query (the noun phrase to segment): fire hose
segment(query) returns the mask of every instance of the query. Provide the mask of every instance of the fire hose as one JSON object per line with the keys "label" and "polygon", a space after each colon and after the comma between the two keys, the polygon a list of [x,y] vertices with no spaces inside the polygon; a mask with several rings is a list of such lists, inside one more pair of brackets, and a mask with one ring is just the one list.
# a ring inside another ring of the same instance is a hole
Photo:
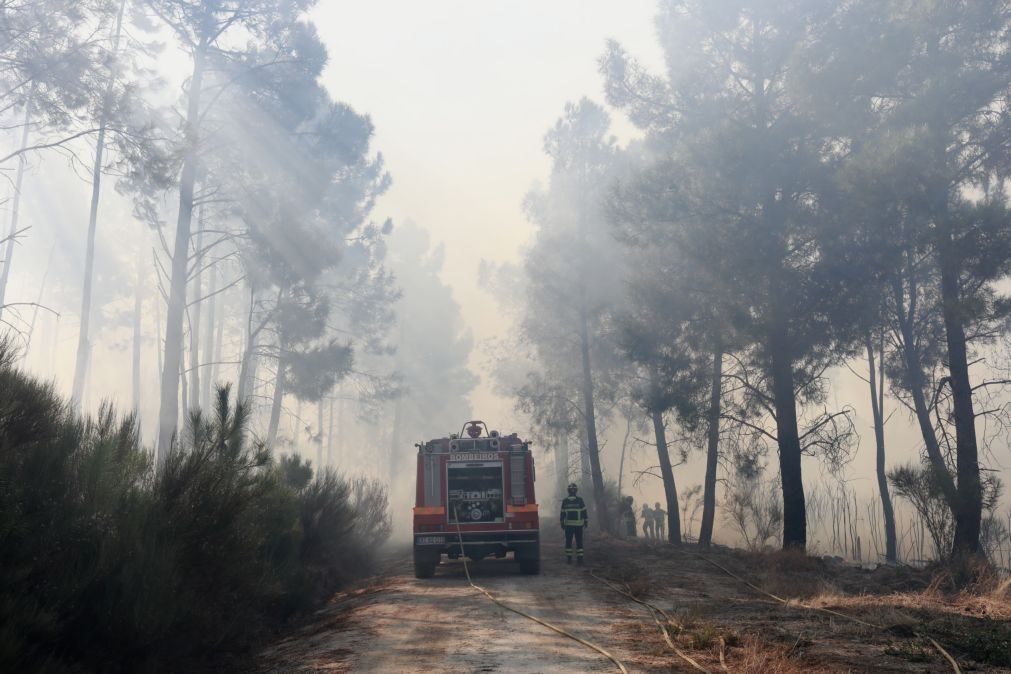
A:
{"label": "fire hose", "polygon": [[466,558],[459,519],[455,519],[456,527],[465,574],[469,585],[500,607],[524,617],[601,654],[613,663],[624,674],[628,674],[628,670],[616,657],[603,648],[564,629],[507,604],[495,597],[486,589],[478,585],[472,580]]}
{"label": "fire hose", "polygon": [[[826,608],[801,604],[795,604],[762,589],[702,554],[689,552],[693,555],[712,565],[757,592],[770,598],[783,605],[796,605],[808,610],[817,611],[852,621],[858,624],[876,629],[885,630],[885,626],[874,624],[846,614]],[[614,590],[649,609],[667,644],[676,654],[699,671],[710,673],[707,669],[691,658],[675,646],[665,626],[657,617],[658,612],[670,625],[671,619],[662,609],[640,599],[616,586],[603,577],[597,575],[591,570],[590,575]],[[963,674],[956,660],[931,636],[919,631],[913,631],[916,635],[929,641],[951,666],[954,674]],[[729,671],[724,661],[721,639],[720,659],[723,670]]]}

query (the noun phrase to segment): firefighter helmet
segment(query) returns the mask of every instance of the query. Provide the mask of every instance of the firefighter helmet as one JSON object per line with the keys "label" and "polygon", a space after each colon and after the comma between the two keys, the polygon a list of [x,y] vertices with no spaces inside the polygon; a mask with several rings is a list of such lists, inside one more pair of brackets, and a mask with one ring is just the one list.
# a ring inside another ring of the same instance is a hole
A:
{"label": "firefighter helmet", "polygon": [[578,488],[576,484],[574,483],[570,483],[567,487],[568,494],[571,496],[575,496],[577,492]]}

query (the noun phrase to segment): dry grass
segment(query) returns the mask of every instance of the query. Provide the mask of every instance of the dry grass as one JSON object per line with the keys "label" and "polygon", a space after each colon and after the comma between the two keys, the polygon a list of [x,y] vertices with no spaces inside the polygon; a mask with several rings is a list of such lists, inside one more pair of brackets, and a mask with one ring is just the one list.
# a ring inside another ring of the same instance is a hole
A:
{"label": "dry grass", "polygon": [[942,591],[940,584],[933,584],[928,589],[918,592],[899,592],[884,594],[849,595],[841,593],[825,592],[811,598],[805,603],[821,608],[869,610],[896,609],[909,609],[937,614],[946,614],[978,617],[1011,622],[1011,579],[1002,582],[988,591],[966,590],[956,594],[950,594]]}
{"label": "dry grass", "polygon": [[835,670],[813,666],[808,662],[802,662],[792,657],[795,650],[792,646],[770,644],[768,640],[757,636],[749,636],[742,639],[738,647],[728,650],[726,657],[728,670],[745,674],[811,674]]}

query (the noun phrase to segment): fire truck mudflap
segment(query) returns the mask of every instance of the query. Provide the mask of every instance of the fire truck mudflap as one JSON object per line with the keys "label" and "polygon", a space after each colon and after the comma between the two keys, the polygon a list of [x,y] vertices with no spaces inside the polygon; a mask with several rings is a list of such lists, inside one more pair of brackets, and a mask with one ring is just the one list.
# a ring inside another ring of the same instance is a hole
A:
{"label": "fire truck mudflap", "polygon": [[538,574],[540,558],[538,506],[534,492],[535,475],[533,459],[528,442],[523,441],[515,434],[504,436],[480,421],[469,421],[460,433],[418,444],[418,471],[416,505],[414,509],[414,560],[416,577],[423,578],[432,576],[444,555],[453,560],[463,556],[475,561],[490,557],[505,558],[510,552],[524,574]]}

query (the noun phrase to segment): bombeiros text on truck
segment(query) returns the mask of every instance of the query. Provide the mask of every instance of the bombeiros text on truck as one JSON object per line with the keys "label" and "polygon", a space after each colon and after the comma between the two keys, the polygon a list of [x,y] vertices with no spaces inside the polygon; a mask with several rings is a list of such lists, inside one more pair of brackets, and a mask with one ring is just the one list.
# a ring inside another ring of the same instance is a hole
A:
{"label": "bombeiros text on truck", "polygon": [[414,556],[415,574],[419,579],[432,576],[443,555],[456,560],[462,555],[475,561],[491,556],[503,559],[511,551],[523,574],[538,574],[540,558],[538,507],[534,491],[535,471],[529,442],[521,440],[517,434],[502,435],[479,420],[466,422],[460,433],[418,444],[416,500],[414,511]]}

